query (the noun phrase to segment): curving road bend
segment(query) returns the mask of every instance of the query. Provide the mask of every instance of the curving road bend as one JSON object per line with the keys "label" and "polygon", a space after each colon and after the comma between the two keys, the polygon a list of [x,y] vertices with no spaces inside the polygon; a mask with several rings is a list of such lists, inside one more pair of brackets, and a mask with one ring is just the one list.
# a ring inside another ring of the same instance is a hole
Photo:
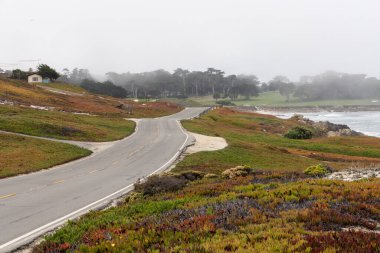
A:
{"label": "curving road bend", "polygon": [[142,119],[138,121],[135,133],[127,138],[117,142],[112,146],[94,155],[47,170],[0,180],[0,252],[8,252],[28,243],[39,236],[62,224],[68,220],[79,216],[90,210],[106,205],[109,201],[118,197],[133,189],[133,184],[138,178],[145,177],[168,168],[178,156],[180,152],[190,141],[190,137],[182,129],[179,120],[192,118],[197,116],[208,108],[188,108],[174,115],[153,119]]}

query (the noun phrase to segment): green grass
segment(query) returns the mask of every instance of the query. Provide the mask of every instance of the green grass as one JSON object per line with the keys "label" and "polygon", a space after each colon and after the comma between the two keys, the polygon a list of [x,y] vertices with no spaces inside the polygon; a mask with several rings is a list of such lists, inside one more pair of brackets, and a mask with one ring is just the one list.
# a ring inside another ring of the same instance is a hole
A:
{"label": "green grass", "polygon": [[44,169],[86,156],[92,153],[91,151],[75,146],[67,144],[19,136],[8,134],[4,134],[0,133],[0,178],[14,176],[20,174],[32,172]]}
{"label": "green grass", "polygon": [[[241,100],[231,101],[235,104],[239,106],[263,106],[296,107],[301,107],[324,106],[359,106],[376,105],[380,105],[380,103],[376,103],[370,102],[374,99],[362,99],[328,100],[310,101],[306,102],[299,99],[291,96],[289,102],[286,102],[286,98],[278,93],[280,92],[266,92],[260,93],[258,97],[253,97],[249,100]],[[210,96],[204,96],[206,97],[190,98],[193,100],[201,104],[206,105],[214,105],[216,101]]]}
{"label": "green grass", "polygon": [[50,137],[60,139],[84,141],[109,141],[121,139],[129,135],[134,131],[135,123],[121,118],[98,116],[77,115],[70,113],[55,111],[47,111],[11,106],[0,106],[0,130],[13,132],[36,136]]}

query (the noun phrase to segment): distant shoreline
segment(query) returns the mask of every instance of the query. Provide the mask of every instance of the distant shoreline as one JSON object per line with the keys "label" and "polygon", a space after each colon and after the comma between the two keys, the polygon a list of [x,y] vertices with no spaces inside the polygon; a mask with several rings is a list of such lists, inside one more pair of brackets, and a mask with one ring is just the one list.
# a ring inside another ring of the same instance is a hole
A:
{"label": "distant shoreline", "polygon": [[297,112],[301,113],[324,112],[355,112],[376,111],[380,111],[380,105],[348,105],[344,106],[234,106],[234,108],[240,111],[254,111],[264,113],[262,112],[274,113],[272,112],[281,113],[286,113]]}
{"label": "distant shoreline", "polygon": [[380,110],[372,107],[370,108],[364,108],[360,107],[354,108],[350,107],[348,111],[346,107],[344,110],[338,110],[335,108],[331,109],[321,108],[323,109],[317,108],[319,110],[309,110],[309,108],[297,108],[290,111],[288,107],[287,110],[276,110],[265,108],[265,110],[261,110],[263,108],[258,108],[259,110],[254,111],[250,110],[238,109],[237,110],[249,112],[254,112],[260,114],[272,115],[284,119],[288,119],[294,115],[302,115],[306,118],[311,120],[315,122],[323,122],[327,121],[336,124],[341,124],[349,126],[353,131],[360,132],[366,135],[380,138],[380,125],[379,116]]}

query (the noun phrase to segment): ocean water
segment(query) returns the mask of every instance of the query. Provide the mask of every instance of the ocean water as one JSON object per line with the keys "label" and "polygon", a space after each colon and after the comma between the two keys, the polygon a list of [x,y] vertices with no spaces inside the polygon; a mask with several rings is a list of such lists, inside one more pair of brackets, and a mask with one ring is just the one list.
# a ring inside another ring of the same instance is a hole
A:
{"label": "ocean water", "polygon": [[289,118],[295,114],[300,114],[314,121],[327,121],[338,124],[343,124],[348,125],[351,129],[365,134],[371,136],[380,137],[380,112],[376,111],[370,111],[366,112],[327,112],[299,113],[270,113],[278,117],[286,119]]}

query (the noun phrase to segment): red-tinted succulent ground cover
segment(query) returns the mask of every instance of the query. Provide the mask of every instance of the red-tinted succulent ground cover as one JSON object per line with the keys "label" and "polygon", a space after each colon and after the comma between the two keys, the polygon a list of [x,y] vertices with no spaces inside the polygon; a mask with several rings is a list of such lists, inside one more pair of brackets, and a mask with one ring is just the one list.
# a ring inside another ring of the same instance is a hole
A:
{"label": "red-tinted succulent ground cover", "polygon": [[[138,186],[136,191],[118,206],[102,211],[91,212],[77,221],[73,221],[46,238],[46,241],[34,248],[34,252],[212,252],[380,252],[380,179],[373,178],[351,182],[338,181],[309,177],[302,172],[306,167],[323,162],[334,169],[341,169],[350,166],[350,162],[330,161],[331,156],[339,158],[343,156],[364,166],[370,162],[378,161],[380,154],[379,145],[375,138],[363,137],[329,139],[295,140],[283,140],[281,135],[297,123],[256,114],[238,113],[228,109],[220,109],[209,113],[196,120],[187,121],[183,124],[190,130],[205,134],[223,136],[230,145],[225,150],[195,154],[191,155],[181,162],[174,171],[158,178],[153,178]],[[229,178],[222,177],[221,172],[228,168],[245,163],[254,169],[248,175]],[[304,152],[327,156],[308,157]]]}
{"label": "red-tinted succulent ground cover", "polygon": [[[181,110],[182,108],[174,103],[166,102],[135,102],[131,100],[121,99],[111,97],[92,94],[88,92],[82,92],[78,86],[62,84],[62,89],[72,92],[77,92],[78,96],[72,95],[68,95],[52,92],[39,87],[34,86],[24,82],[10,79],[0,79],[0,101],[7,101],[19,105],[29,106],[32,105],[48,107],[53,107],[59,111],[87,113],[111,117],[130,117],[134,118],[147,117],[158,117],[172,114]],[[132,115],[129,110],[125,109],[133,106]],[[56,84],[53,88],[59,88],[60,84]],[[125,105],[121,108],[119,108],[121,104]]]}

